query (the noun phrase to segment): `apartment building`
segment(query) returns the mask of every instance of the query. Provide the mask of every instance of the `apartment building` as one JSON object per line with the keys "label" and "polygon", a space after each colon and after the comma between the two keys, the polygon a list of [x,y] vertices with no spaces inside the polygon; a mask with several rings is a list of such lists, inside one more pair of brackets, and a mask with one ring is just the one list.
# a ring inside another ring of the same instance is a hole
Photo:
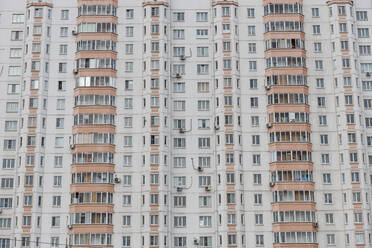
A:
{"label": "apartment building", "polygon": [[372,247],[371,201],[372,191],[372,58],[371,50],[372,0],[231,0],[167,0],[161,1],[119,0],[14,0],[0,2],[0,186],[0,248],[21,247],[121,247],[125,248],[256,247]]}

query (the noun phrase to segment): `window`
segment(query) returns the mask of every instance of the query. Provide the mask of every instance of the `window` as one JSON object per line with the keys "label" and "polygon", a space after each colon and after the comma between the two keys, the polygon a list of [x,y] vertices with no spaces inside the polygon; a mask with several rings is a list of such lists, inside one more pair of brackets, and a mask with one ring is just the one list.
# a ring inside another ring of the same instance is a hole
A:
{"label": "window", "polygon": [[18,94],[20,91],[20,85],[18,84],[8,84],[7,91],[8,94]]}
{"label": "window", "polygon": [[254,26],[248,26],[248,35],[251,36],[255,36],[256,34],[256,27]]}
{"label": "window", "polygon": [[354,114],[346,114],[347,125],[348,124],[354,124],[355,123]]}
{"label": "window", "polygon": [[58,69],[59,73],[66,73],[67,71],[67,63],[59,63],[58,66],[59,64]]}
{"label": "window", "polygon": [[123,204],[124,206],[128,206],[131,205],[131,195],[123,195]]}
{"label": "window", "polygon": [[20,48],[11,48],[10,51],[10,58],[18,58],[22,57],[22,49]]}
{"label": "window", "polygon": [[150,238],[150,245],[153,246],[157,246],[159,243],[159,236],[155,235],[151,235]]}
{"label": "window", "polygon": [[222,7],[222,16],[226,16],[224,17],[230,16],[230,7]]}
{"label": "window", "polygon": [[134,17],[134,9],[126,9],[126,18],[129,19],[133,19]]}
{"label": "window", "polygon": [[312,17],[319,17],[319,8],[312,8]]}
{"label": "window", "polygon": [[125,62],[125,72],[133,72],[133,62]]}
{"label": "window", "polygon": [[[0,218],[0,229],[10,229],[11,227],[11,218]],[[3,244],[1,238],[0,241],[0,247],[9,248],[10,248],[10,245],[4,245],[4,242]]]}
{"label": "window", "polygon": [[332,194],[333,193],[325,193],[324,196],[324,203],[327,204],[332,204],[333,203]]}
{"label": "window", "polygon": [[126,29],[126,37],[133,37],[134,35],[134,27],[130,26],[127,26]]}
{"label": "window", "polygon": [[[151,70],[159,70],[159,66],[160,66],[159,60],[151,60]],[[133,69],[132,70],[133,72]]]}
{"label": "window", "polygon": [[199,216],[199,226],[202,227],[211,227],[212,225],[212,216]]}
{"label": "window", "polygon": [[323,184],[331,184],[331,174],[329,173],[324,173],[323,176]]}
{"label": "window", "polygon": [[256,49],[257,51],[256,47],[256,43],[248,43],[248,52],[251,53],[256,53]]}
{"label": "window", "polygon": [[361,63],[361,67],[359,68],[361,68],[361,72],[364,73],[372,73],[372,63]]}
{"label": "window", "polygon": [[235,193],[229,192],[226,194],[227,204],[235,204]]}
{"label": "window", "polygon": [[[254,128],[255,127],[259,126],[259,116],[251,116],[251,124]],[[252,107],[252,104],[251,105]]]}
{"label": "window", "polygon": [[22,74],[21,67],[19,66],[9,66],[8,71],[8,76],[20,76]]}
{"label": "window", "polygon": [[262,194],[254,194],[254,204],[257,205],[262,205],[262,199],[263,201],[262,197]]}
{"label": "window", "polygon": [[43,9],[41,8],[35,8],[34,11],[34,17],[42,17]]}
{"label": "window", "polygon": [[367,28],[358,28],[357,30],[358,38],[368,38],[369,36],[369,29]]}
{"label": "window", "polygon": [[[10,189],[14,187],[14,179],[12,178],[2,178],[1,181],[1,188],[6,189]],[[0,227],[1,229],[1,224]]]}
{"label": "window", "polygon": [[185,111],[186,106],[186,102],[183,100],[175,100],[173,103],[173,109],[176,111]]}
{"label": "window", "polygon": [[185,20],[185,16],[184,12],[174,12],[173,15],[173,21],[179,22],[183,22]]}
{"label": "window", "polygon": [[208,12],[197,12],[196,15],[196,21],[199,22],[204,22],[208,21]]}
{"label": "window", "polygon": [[249,70],[252,71],[256,71],[257,69],[257,61],[249,61]]}
{"label": "window", "polygon": [[58,248],[59,246],[59,237],[51,237],[51,248]]}
{"label": "window", "polygon": [[342,61],[343,68],[350,68],[350,59],[346,58],[343,58]]}
{"label": "window", "polygon": [[[185,56],[185,47],[173,47],[173,55],[174,57],[178,57]],[[199,53],[199,48],[198,50],[198,55]]]}
{"label": "window", "polygon": [[264,235],[256,235],[256,246],[264,246]]}
{"label": "window", "polygon": [[360,203],[361,201],[361,193],[359,192],[355,192],[351,193],[353,194],[353,202],[356,203]]}
{"label": "window", "polygon": [[347,24],[345,23],[341,23],[339,24],[340,30],[340,32],[347,32]]}
{"label": "window", "polygon": [[174,196],[174,207],[181,207],[185,208],[186,206],[186,196]]}
{"label": "window", "polygon": [[174,138],[174,142],[173,143],[175,148],[185,148],[186,144],[186,139],[184,138]]}
{"label": "window", "polygon": [[258,185],[262,184],[262,178],[261,174],[253,174],[253,184],[258,184]]}
{"label": "window", "polygon": [[252,145],[260,145],[260,135],[252,135]]}
{"label": "window", "polygon": [[53,186],[58,187],[60,187],[62,184],[62,176],[54,176],[53,185]]}
{"label": "window", "polygon": [[320,115],[319,118],[319,125],[323,126],[326,125],[327,125],[327,116],[325,115]]}
{"label": "window", "polygon": [[368,21],[368,16],[367,11],[356,11],[356,17],[357,21]]}
{"label": "window", "polygon": [[31,64],[31,70],[34,71],[40,71],[40,61],[32,61]]}
{"label": "window", "polygon": [[12,17],[12,23],[14,24],[23,23],[24,21],[24,15],[22,14],[13,14]]}
{"label": "window", "polygon": [[207,57],[209,56],[208,47],[198,47],[197,50],[197,56],[200,57]]}
{"label": "window", "polygon": [[177,82],[173,83],[173,92],[177,93],[181,93],[185,92],[185,83],[183,82]]}
{"label": "window", "polygon": [[132,109],[133,107],[133,99],[131,98],[124,98],[124,108],[127,109]]}
{"label": "window", "polygon": [[198,82],[197,89],[199,93],[204,93],[209,92],[209,82]]}
{"label": "window", "polygon": [[363,45],[359,46],[359,54],[362,56],[370,56],[371,54],[371,46],[369,45]]}
{"label": "window", "polygon": [[325,97],[317,97],[318,107],[325,107],[326,105],[326,101]]}
{"label": "window", "polygon": [[315,60],[315,69],[318,70],[323,70],[323,60]]}
{"label": "window", "polygon": [[231,31],[231,29],[230,24],[227,24],[223,23],[222,25],[222,29],[223,33],[230,33]]}
{"label": "window", "polygon": [[328,135],[320,135],[320,144],[323,145],[328,145]]}
{"label": "window", "polygon": [[151,10],[151,16],[154,17],[158,17],[159,15],[159,8],[157,7],[152,7]]}
{"label": "window", "polygon": [[176,39],[184,39],[185,37],[185,33],[183,29],[174,29],[173,32],[173,38]]}
{"label": "window", "polygon": [[61,10],[61,20],[68,20],[69,18],[69,10]]}
{"label": "window", "polygon": [[253,165],[260,165],[260,160],[261,162],[260,155],[258,154],[253,154],[252,157],[252,161]]}
{"label": "window", "polygon": [[132,156],[130,155],[125,155],[123,161],[124,159],[124,166],[131,166],[132,164]]}
{"label": "window", "polygon": [[322,51],[322,43],[318,42],[317,42],[315,43],[314,44],[314,52],[321,53]]}
{"label": "window", "polygon": [[17,131],[17,126],[18,122],[16,121],[5,121],[5,131]]}
{"label": "window", "polygon": [[357,244],[362,244],[366,243],[364,241],[364,233],[362,232],[356,232],[355,234],[356,240],[356,244],[359,245]]}
{"label": "window", "polygon": [[185,73],[185,65],[183,64],[173,64],[173,73],[177,75],[177,74],[184,75]]}
{"label": "window", "polygon": [[61,44],[60,47],[59,51],[60,55],[67,55],[68,45],[64,44]]}
{"label": "window", "polygon": [[33,28],[33,34],[36,35],[41,35],[42,31],[42,26],[40,25],[34,25]]}
{"label": "window", "polygon": [[250,18],[254,18],[255,16],[255,9],[253,8],[247,8],[247,17]]}
{"label": "window", "polygon": [[314,25],[312,26],[313,28],[313,34],[320,34],[320,25]]}
{"label": "window", "polygon": [[[159,50],[159,42],[152,42],[151,45],[151,51],[154,52],[158,52]],[[133,52],[132,53],[133,55]]]}
{"label": "window", "polygon": [[60,30],[60,37],[67,37],[68,35],[68,27],[61,27]]}
{"label": "window", "polygon": [[151,26],[151,34],[159,34],[159,24],[154,24],[152,25]]}
{"label": "window", "polygon": [[21,31],[11,31],[11,40],[14,41],[21,41],[23,38],[23,32]]}
{"label": "window", "polygon": [[335,241],[335,235],[333,234],[327,234],[327,244],[330,245],[335,245],[336,244]]}
{"label": "window", "polygon": [[132,136],[124,136],[124,146],[129,147],[133,145],[132,140]]}
{"label": "window", "polygon": [[14,169],[15,161],[15,159],[3,159],[2,168],[5,169]]}
{"label": "window", "polygon": [[15,150],[16,148],[16,140],[14,139],[15,140],[11,139],[4,139],[4,145],[3,147],[4,151]]}
{"label": "window", "polygon": [[258,97],[251,97],[250,100],[250,104],[251,108],[257,108],[258,106]]}
{"label": "window", "polygon": [[210,107],[210,103],[209,100],[199,100],[198,103],[198,111],[208,111]]}
{"label": "window", "polygon": [[52,227],[60,227],[60,216],[52,216]]}

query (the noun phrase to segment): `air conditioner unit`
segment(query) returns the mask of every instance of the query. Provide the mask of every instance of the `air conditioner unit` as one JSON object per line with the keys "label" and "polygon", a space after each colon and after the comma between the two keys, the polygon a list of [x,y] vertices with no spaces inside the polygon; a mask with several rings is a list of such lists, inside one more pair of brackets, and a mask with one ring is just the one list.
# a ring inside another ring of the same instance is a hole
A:
{"label": "air conditioner unit", "polygon": [[185,134],[185,129],[181,128],[179,129],[179,133],[183,134],[184,132]]}
{"label": "air conditioner unit", "polygon": [[219,130],[220,128],[221,127],[217,124],[215,124],[214,128],[215,130]]}
{"label": "air conditioner unit", "polygon": [[116,177],[114,179],[115,184],[116,183],[120,183],[121,182],[120,178]]}
{"label": "air conditioner unit", "polygon": [[194,242],[193,240],[194,245],[199,245],[199,240],[196,238],[194,238]]}
{"label": "air conditioner unit", "polygon": [[68,230],[69,229],[72,229],[72,225],[67,225]]}
{"label": "air conditioner unit", "polygon": [[273,125],[273,123],[272,122],[268,122],[266,125],[267,128],[271,128]]}
{"label": "air conditioner unit", "polygon": [[205,191],[210,192],[212,189],[212,187],[210,186],[206,186],[205,189]]}
{"label": "air conditioner unit", "polygon": [[197,169],[199,172],[203,172],[203,168],[200,166],[199,165]]}
{"label": "air conditioner unit", "polygon": [[368,71],[366,74],[366,77],[370,77],[371,75],[370,71],[369,73]]}
{"label": "air conditioner unit", "polygon": [[267,90],[271,89],[270,88],[270,86],[266,85],[265,88]]}
{"label": "air conditioner unit", "polygon": [[270,182],[269,185],[270,187],[274,187],[275,186],[275,182]]}
{"label": "air conditioner unit", "polygon": [[75,74],[79,73],[78,72],[78,69],[74,69],[73,72]]}
{"label": "air conditioner unit", "polygon": [[294,119],[290,119],[289,123],[290,122],[291,123],[295,123],[297,121]]}
{"label": "air conditioner unit", "polygon": [[183,188],[181,187],[177,187],[176,191],[177,189],[177,192],[182,192]]}
{"label": "air conditioner unit", "polygon": [[183,56],[180,56],[180,60],[186,60],[186,56],[185,55],[181,55]]}
{"label": "air conditioner unit", "polygon": [[318,228],[318,222],[314,222],[313,225],[315,228]]}
{"label": "air conditioner unit", "polygon": [[73,144],[71,144],[70,147],[71,150],[75,148],[75,145]]}
{"label": "air conditioner unit", "polygon": [[72,30],[72,35],[74,35],[74,36],[78,34],[76,30]]}
{"label": "air conditioner unit", "polygon": [[179,78],[178,79],[182,77],[180,73],[176,73],[175,78]]}

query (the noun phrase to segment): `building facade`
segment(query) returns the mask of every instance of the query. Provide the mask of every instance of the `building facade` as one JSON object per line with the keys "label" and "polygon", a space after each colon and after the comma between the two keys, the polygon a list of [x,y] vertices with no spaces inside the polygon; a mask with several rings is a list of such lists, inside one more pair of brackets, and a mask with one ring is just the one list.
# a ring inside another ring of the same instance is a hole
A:
{"label": "building facade", "polygon": [[156,1],[128,0],[15,0],[0,2],[0,113],[0,248],[21,247],[157,247],[161,248],[218,247],[372,247],[371,201],[372,193],[372,56],[371,50],[372,0],[240,0],[232,1],[200,0],[172,0]]}

